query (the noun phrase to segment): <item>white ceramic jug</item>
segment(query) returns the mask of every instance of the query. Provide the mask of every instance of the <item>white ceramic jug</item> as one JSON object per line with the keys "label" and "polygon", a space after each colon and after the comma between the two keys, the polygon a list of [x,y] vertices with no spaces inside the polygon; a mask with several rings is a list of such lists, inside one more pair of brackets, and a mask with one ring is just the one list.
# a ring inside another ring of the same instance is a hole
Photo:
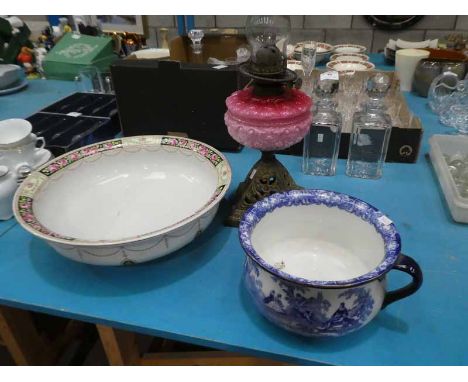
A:
{"label": "white ceramic jug", "polygon": [[15,173],[11,171],[6,166],[0,165],[0,220],[5,220],[9,219],[13,216],[12,205],[13,197],[18,185],[17,182],[17,177]]}

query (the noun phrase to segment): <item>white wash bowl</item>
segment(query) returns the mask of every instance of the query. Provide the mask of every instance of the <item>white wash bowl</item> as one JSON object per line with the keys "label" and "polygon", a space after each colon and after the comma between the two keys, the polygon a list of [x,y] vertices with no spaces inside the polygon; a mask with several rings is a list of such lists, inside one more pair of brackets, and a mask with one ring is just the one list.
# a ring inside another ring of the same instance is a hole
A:
{"label": "white wash bowl", "polygon": [[231,181],[231,169],[225,157],[217,150],[201,142],[186,138],[166,136],[139,136],[116,139],[98,143],[75,150],[50,161],[29,176],[17,190],[13,203],[15,217],[24,229],[44,240],[65,257],[81,262],[98,265],[116,265],[145,262],[169,254],[189,243],[210,224]]}

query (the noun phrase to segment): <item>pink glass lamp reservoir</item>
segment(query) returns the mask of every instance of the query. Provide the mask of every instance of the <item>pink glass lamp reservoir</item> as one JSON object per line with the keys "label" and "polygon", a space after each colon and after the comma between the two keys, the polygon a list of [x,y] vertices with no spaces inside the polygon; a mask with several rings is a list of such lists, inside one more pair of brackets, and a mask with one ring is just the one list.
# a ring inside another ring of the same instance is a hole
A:
{"label": "pink glass lamp reservoir", "polygon": [[308,132],[312,119],[311,111],[312,99],[300,90],[287,88],[282,94],[277,95],[259,96],[254,94],[253,87],[237,91],[227,98],[226,103],[228,110],[225,115],[225,121],[230,135],[237,141],[246,146],[264,151],[270,151],[284,149],[300,141]]}

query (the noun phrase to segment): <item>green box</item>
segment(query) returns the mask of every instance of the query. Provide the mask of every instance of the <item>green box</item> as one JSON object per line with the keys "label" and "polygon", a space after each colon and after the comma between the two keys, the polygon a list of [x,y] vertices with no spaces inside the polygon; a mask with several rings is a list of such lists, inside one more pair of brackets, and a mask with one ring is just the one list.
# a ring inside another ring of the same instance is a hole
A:
{"label": "green box", "polygon": [[66,33],[50,52],[46,56],[43,62],[43,67],[46,77],[50,79],[73,80],[78,74],[81,69],[90,66],[94,66],[98,68],[103,72],[109,71],[110,64],[118,58],[113,49],[113,42],[111,37],[99,37],[84,35],[73,33]]}

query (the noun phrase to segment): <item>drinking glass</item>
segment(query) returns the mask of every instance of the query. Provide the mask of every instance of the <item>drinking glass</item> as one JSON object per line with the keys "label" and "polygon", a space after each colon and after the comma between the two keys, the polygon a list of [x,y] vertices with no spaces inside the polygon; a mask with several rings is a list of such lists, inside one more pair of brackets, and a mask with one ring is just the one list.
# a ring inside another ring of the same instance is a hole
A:
{"label": "drinking glass", "polygon": [[195,54],[200,54],[202,51],[202,47],[201,40],[203,39],[204,35],[204,34],[203,30],[199,29],[193,29],[188,32],[188,36],[191,40],[193,44],[192,46]]}
{"label": "drinking glass", "polygon": [[304,74],[306,88],[311,88],[311,74],[315,67],[316,60],[317,42],[313,41],[307,41],[303,43],[301,57],[301,61]]}

